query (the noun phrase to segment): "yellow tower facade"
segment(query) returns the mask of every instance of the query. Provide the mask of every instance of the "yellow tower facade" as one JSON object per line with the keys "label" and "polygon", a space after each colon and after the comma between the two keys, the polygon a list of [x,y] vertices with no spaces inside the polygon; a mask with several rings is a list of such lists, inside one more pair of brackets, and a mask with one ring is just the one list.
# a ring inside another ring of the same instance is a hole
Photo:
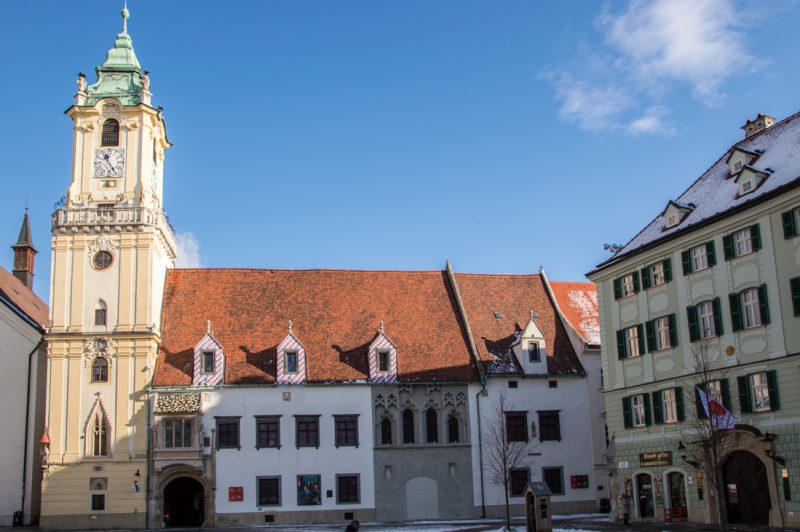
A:
{"label": "yellow tower facade", "polygon": [[160,313],[165,274],[175,261],[175,238],[162,208],[164,152],[169,146],[161,110],[151,106],[150,78],[138,63],[127,28],[128,10],[123,8],[123,29],[102,65],[97,68],[97,82],[89,87],[83,74],[78,77],[75,104],[65,112],[73,121],[73,175],[62,207],[53,214],[50,301],[50,327],[47,335],[48,369],[47,431],[42,439],[43,480],[41,526],[48,528],[75,528],[142,527],[146,526],[148,471],[148,406],[146,388],[150,381],[160,340]]}

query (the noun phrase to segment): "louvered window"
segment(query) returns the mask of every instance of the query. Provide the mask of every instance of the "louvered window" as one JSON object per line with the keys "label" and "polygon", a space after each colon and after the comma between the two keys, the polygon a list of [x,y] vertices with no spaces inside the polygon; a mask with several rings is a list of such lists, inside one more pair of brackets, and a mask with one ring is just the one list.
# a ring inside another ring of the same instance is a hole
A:
{"label": "louvered window", "polygon": [[108,119],[103,123],[101,145],[102,147],[111,146],[119,146],[119,122],[114,119]]}

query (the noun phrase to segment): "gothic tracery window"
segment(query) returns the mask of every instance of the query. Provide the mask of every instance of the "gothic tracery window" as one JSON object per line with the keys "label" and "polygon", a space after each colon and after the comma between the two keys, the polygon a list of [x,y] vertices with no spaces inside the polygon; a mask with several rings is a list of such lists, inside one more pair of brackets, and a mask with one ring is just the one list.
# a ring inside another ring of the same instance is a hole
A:
{"label": "gothic tracery window", "polygon": [[381,445],[392,445],[392,426],[390,418],[384,418],[381,422]]}
{"label": "gothic tracery window", "polygon": [[94,415],[91,425],[91,452],[92,456],[108,456],[108,426],[102,412],[99,409]]}
{"label": "gothic tracery window", "polygon": [[415,443],[414,424],[414,412],[410,409],[405,409],[402,414],[403,439],[403,443]]}

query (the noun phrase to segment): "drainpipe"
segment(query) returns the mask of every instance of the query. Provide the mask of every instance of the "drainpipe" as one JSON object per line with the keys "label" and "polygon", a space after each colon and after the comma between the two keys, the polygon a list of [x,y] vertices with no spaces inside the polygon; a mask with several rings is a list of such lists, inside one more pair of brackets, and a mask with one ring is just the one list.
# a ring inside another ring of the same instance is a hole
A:
{"label": "drainpipe", "polygon": [[146,447],[147,451],[146,478],[146,502],[145,515],[146,517],[145,528],[150,528],[150,506],[149,506],[151,498],[151,462],[152,458],[151,449],[151,414],[151,396],[148,392],[146,404],[147,416],[147,430]]}
{"label": "drainpipe", "polygon": [[32,361],[33,357],[38,351],[45,341],[43,335],[35,348],[29,353],[28,358],[26,397],[25,424],[25,428],[23,438],[23,458],[22,481],[21,511],[24,525],[25,497],[27,487],[26,483],[27,469],[28,447],[29,415],[30,417],[30,397],[31,379]]}
{"label": "drainpipe", "polygon": [[476,398],[478,427],[479,458],[480,476],[481,508],[481,517],[486,518],[485,496],[484,487],[484,469],[483,464],[482,441],[481,415],[480,412],[480,399],[486,389],[486,378],[481,374],[481,383],[482,389],[476,394]]}

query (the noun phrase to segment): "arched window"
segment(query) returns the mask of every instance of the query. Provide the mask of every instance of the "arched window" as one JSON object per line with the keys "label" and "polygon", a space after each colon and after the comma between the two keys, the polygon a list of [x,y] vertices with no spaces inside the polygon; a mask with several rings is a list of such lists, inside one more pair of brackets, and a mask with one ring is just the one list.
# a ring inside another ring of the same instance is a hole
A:
{"label": "arched window", "polygon": [[403,443],[415,443],[414,426],[414,414],[411,409],[404,410],[402,415],[403,435]]}
{"label": "arched window", "polygon": [[381,422],[381,445],[392,445],[392,426],[390,418],[384,418]]}
{"label": "arched window", "polygon": [[92,423],[91,430],[92,445],[91,452],[93,456],[108,456],[108,427],[102,412],[99,408],[94,416]]}
{"label": "arched window", "polygon": [[102,131],[101,146],[119,146],[119,122],[115,119],[108,119],[103,124]]}
{"label": "arched window", "polygon": [[94,317],[94,325],[107,325],[107,306],[103,300],[99,300],[97,307],[95,308]]}
{"label": "arched window", "polygon": [[108,382],[108,363],[106,359],[101,357],[96,357],[92,363],[92,367],[91,382]]}
{"label": "arched window", "polygon": [[438,418],[436,410],[434,408],[430,408],[426,410],[425,418],[426,420],[426,439],[427,443],[434,443],[438,442]]}
{"label": "arched window", "polygon": [[460,441],[459,432],[459,421],[456,416],[451,414],[448,418],[447,424],[448,436],[448,443],[457,443]]}

